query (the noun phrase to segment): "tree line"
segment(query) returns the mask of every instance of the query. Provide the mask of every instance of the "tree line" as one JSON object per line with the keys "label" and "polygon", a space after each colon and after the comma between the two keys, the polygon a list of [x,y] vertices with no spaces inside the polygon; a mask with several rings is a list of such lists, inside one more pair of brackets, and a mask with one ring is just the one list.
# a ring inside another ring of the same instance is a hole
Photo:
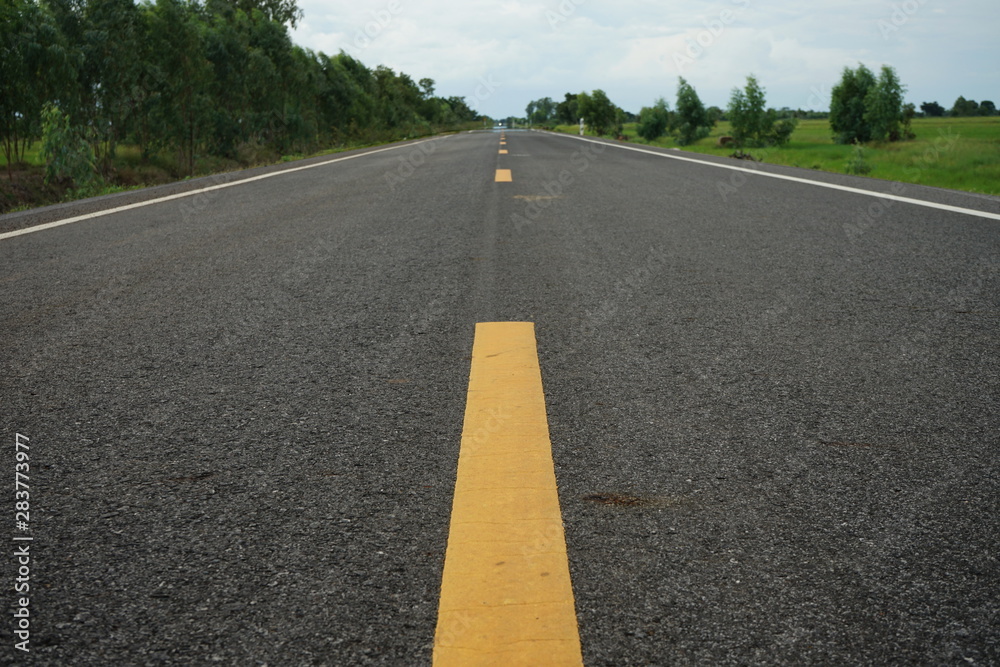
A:
{"label": "tree line", "polygon": [[589,126],[599,134],[620,134],[624,123],[637,121],[637,116],[614,105],[603,90],[599,89],[590,92],[566,93],[563,101],[556,103],[549,96],[528,103],[525,120],[528,124],[547,127],[557,123],[567,125],[577,123],[580,118],[585,118]]}
{"label": "tree line", "polygon": [[919,108],[925,117],[942,117],[946,116],[957,117],[988,116],[996,116],[999,112],[994,102],[990,100],[984,100],[978,104],[975,100],[968,100],[963,96],[959,96],[956,100],[951,109],[946,109],[936,101],[922,103]]}
{"label": "tree line", "polygon": [[462,97],[436,98],[432,79],[415,80],[381,65],[372,69],[342,51],[332,56],[293,45],[288,31],[302,16],[294,0],[144,0],[138,4],[133,0],[1,0],[0,5],[0,140],[8,165],[24,161],[28,147],[49,133],[50,143],[79,148],[75,157],[99,175],[111,171],[117,146],[126,143],[138,146],[144,158],[171,150],[184,171],[194,173],[196,157],[213,156],[235,159],[261,148],[275,154],[304,153],[347,142],[370,143],[426,134],[480,118]]}
{"label": "tree line", "polygon": [[[787,144],[800,116],[828,118],[833,138],[837,143],[854,144],[876,141],[890,142],[915,138],[910,121],[920,114],[913,103],[904,103],[905,86],[901,82],[894,68],[884,65],[877,74],[863,64],[855,68],[845,67],[840,80],[832,91],[829,112],[819,113],[767,108],[765,90],[754,75],[747,76],[745,87],[733,89],[727,108],[705,107],[693,86],[683,78],[679,78],[674,109],[662,96],[650,107],[644,107],[636,117],[613,105],[604,91],[596,90],[590,93],[566,94],[564,101],[556,103],[549,97],[529,103],[526,110],[528,123],[543,126],[554,123],[573,124],[581,117],[597,135],[621,135],[624,122],[637,122],[636,132],[648,142],[669,134],[680,145],[687,145],[707,136],[719,120],[730,121],[732,136],[726,140],[736,147],[763,147]],[[994,115],[997,109],[991,101],[976,102],[960,97],[948,114],[953,116]],[[947,111],[935,102],[920,105],[924,116],[943,116]]]}
{"label": "tree line", "polygon": [[779,120],[777,111],[765,109],[764,92],[752,75],[745,90],[734,90],[733,97],[727,110],[705,106],[693,85],[683,78],[679,77],[674,110],[662,96],[650,107],[644,107],[637,116],[626,112],[611,101],[602,89],[575,94],[567,93],[563,102],[556,104],[549,98],[530,102],[527,108],[527,118],[530,123],[543,126],[550,123],[575,124],[581,117],[593,133],[600,135],[622,136],[625,122],[637,122],[637,133],[649,142],[669,133],[679,145],[687,145],[706,137],[721,118],[729,119],[733,125],[736,145],[762,145],[769,142],[786,141],[795,125],[795,119]]}

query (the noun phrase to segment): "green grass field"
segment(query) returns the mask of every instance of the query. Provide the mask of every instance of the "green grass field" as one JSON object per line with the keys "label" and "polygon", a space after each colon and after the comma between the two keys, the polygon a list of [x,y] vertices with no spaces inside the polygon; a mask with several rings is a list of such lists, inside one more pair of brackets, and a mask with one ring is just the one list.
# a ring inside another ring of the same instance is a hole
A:
{"label": "green grass field", "polygon": [[[996,195],[1000,195],[1000,117],[979,117],[975,118],[921,118],[913,120],[913,129],[917,136],[915,140],[895,143],[875,143],[865,146],[865,160],[872,167],[869,177]],[[749,149],[745,150],[764,162],[847,174],[847,165],[854,153],[854,147],[834,144],[827,120],[801,120],[789,144],[781,148]],[[680,149],[694,152],[724,156],[732,155],[734,149],[717,147],[718,137],[729,135],[729,122],[720,122],[706,139]],[[626,124],[624,132],[632,143],[650,144],[637,136],[635,124]],[[662,147],[678,147],[672,137],[662,137],[651,144]],[[577,126],[559,126],[556,130],[570,133],[578,132]]]}
{"label": "green grass field", "polygon": [[[28,146],[25,157],[26,164],[42,166],[44,164],[40,156],[41,142],[35,142]],[[0,167],[6,168],[7,162],[6,157],[2,151],[0,151]]]}

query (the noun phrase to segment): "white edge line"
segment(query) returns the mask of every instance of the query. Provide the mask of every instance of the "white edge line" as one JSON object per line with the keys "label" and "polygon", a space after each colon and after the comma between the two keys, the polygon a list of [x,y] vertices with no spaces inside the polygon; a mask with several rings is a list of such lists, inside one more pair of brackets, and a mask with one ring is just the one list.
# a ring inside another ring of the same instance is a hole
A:
{"label": "white edge line", "polygon": [[[82,215],[76,216],[0,234],[0,241],[11,238],[48,229],[156,204],[256,181],[331,164],[387,151],[413,146],[445,137],[435,137],[409,143],[387,147],[332,159],[307,165],[277,171],[175,194]],[[224,176],[218,174],[214,177]]]}
{"label": "white edge line", "polygon": [[551,132],[556,135],[587,142],[656,156],[757,175],[836,190],[896,201],[947,211],[1000,221],[1000,213],[994,213],[973,209],[959,207],[895,195],[828,183],[752,169],[716,163],[714,162],[649,150],[613,143],[609,143],[562,133]]}

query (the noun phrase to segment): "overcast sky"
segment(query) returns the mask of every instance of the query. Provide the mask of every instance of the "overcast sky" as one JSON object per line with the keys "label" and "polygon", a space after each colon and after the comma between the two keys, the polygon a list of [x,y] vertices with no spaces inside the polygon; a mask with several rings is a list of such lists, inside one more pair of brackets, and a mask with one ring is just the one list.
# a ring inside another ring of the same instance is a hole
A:
{"label": "overcast sky", "polygon": [[464,96],[473,108],[492,117],[523,116],[527,101],[548,96],[559,102],[565,93],[602,88],[617,105],[634,113],[663,95],[673,107],[678,75],[692,82],[705,104],[726,107],[732,87],[744,85],[747,74],[754,73],[766,89],[769,106],[828,110],[830,90],[844,68],[862,62],[876,71],[884,64],[893,66],[908,89],[908,102],[937,101],[949,109],[959,95],[979,101],[989,98],[1000,106],[1000,7],[995,0],[835,0],[808,3],[800,0],[651,1],[647,0],[298,0],[305,17],[291,35],[298,45],[334,55],[342,49],[372,68],[382,63],[415,79],[434,78],[439,96]]}

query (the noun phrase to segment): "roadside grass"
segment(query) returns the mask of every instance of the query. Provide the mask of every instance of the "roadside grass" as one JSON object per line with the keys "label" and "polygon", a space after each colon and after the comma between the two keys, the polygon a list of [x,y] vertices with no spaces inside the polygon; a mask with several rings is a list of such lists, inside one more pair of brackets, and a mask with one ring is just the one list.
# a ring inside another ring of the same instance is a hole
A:
{"label": "roadside grass", "polygon": [[[35,142],[26,151],[25,162],[14,166],[12,178],[8,178],[6,158],[0,152],[0,215],[50,204],[109,194],[210,175],[328,155],[395,142],[402,139],[387,134],[383,137],[374,134],[366,139],[356,140],[311,152],[282,155],[264,146],[249,144],[238,148],[236,159],[214,156],[196,156],[194,175],[188,175],[180,157],[174,152],[165,150],[144,159],[138,145],[118,144],[112,164],[112,175],[103,182],[82,190],[71,189],[68,183],[46,183],[44,179],[44,161],[40,156],[41,142]],[[436,133],[447,134],[477,127],[478,123]],[[427,135],[414,134],[411,138]]]}
{"label": "roadside grass", "polygon": [[[41,144],[39,140],[38,142],[34,142],[28,146],[25,156],[25,164],[39,166],[44,164],[40,156]],[[6,167],[8,163],[6,156],[1,150],[0,153],[0,165],[3,169],[3,173],[6,174]]]}
{"label": "roadside grass", "polygon": [[[868,177],[1000,196],[1000,116],[964,118],[919,118],[913,120],[914,140],[889,143],[873,143],[865,146],[865,159],[873,168]],[[853,155],[853,146],[835,144],[827,120],[800,120],[789,144],[780,148],[749,148],[743,150],[763,162],[847,174],[847,166]],[[731,135],[731,125],[723,120],[717,124],[708,137],[688,146],[678,146],[672,137],[662,137],[649,143],[637,135],[635,123],[625,124],[624,133],[630,142],[728,157],[734,153],[734,148],[722,148],[717,145],[718,137]],[[576,135],[579,126],[565,125],[554,129]]]}

